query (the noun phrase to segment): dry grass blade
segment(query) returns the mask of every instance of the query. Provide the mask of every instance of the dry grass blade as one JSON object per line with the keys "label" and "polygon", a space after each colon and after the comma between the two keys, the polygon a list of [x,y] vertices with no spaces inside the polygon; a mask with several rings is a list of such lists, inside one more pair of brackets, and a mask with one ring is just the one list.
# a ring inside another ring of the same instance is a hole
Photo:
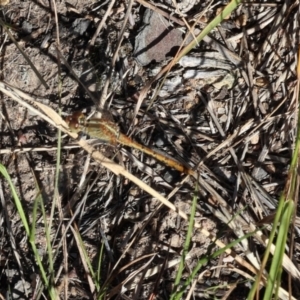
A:
{"label": "dry grass blade", "polygon": [[[67,124],[65,122],[54,110],[47,106],[34,100],[34,99],[25,93],[14,87],[6,83],[2,82],[0,82],[0,90],[9,97],[20,104],[21,105],[25,107],[35,114],[39,116],[52,125],[58,128],[67,128]],[[22,96],[25,100],[21,99]],[[40,112],[41,109],[43,113]]]}
{"label": "dry grass blade", "polygon": [[169,19],[182,26],[183,26],[187,25],[181,20],[160,9],[156,6],[144,0],[137,0],[137,2],[138,2],[145,7],[149,8],[154,11],[159,13],[161,15]]}
{"label": "dry grass blade", "polygon": [[[0,154],[13,154],[17,153],[34,152],[57,151],[57,147],[53,147],[49,146],[50,147],[24,147],[16,148],[18,147],[10,148],[0,149]],[[78,148],[78,146],[76,145],[69,145],[67,146],[63,146],[62,149],[71,149]]]}
{"label": "dry grass blade", "polygon": [[37,77],[38,77],[41,83],[48,89],[49,87],[48,85],[43,78],[40,73],[36,68],[29,57],[28,56],[22,49],[18,43],[12,35],[10,31],[0,17],[0,24],[6,31],[10,38],[14,43],[18,49],[22,54],[35,73]]}
{"label": "dry grass blade", "polygon": [[85,55],[87,55],[91,47],[94,46],[95,42],[96,39],[99,34],[104,26],[107,19],[110,14],[113,7],[115,3],[115,0],[111,0],[109,6],[107,9],[104,16],[103,17],[101,21],[100,21],[96,31],[93,36],[89,43],[89,45],[85,53]]}
{"label": "dry grass blade", "polygon": [[125,30],[129,17],[131,13],[132,6],[134,1],[130,0],[127,9],[126,14],[124,18],[123,25],[119,35],[118,42],[116,46],[115,52],[112,58],[108,77],[106,81],[102,90],[100,101],[99,100],[98,107],[101,109],[105,108],[105,103],[107,99],[107,93],[109,85],[112,83],[112,74],[115,67],[116,62],[118,55],[119,50],[124,37]]}

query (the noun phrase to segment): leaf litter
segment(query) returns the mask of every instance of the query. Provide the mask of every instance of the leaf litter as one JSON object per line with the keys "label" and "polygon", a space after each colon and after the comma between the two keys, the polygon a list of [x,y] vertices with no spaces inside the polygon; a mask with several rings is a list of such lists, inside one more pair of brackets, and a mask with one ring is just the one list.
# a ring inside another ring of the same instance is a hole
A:
{"label": "leaf litter", "polygon": [[[197,181],[200,187],[195,223],[201,225],[202,230],[195,230],[183,277],[187,278],[199,259],[211,248],[216,249],[221,242],[226,244],[256,230],[252,239],[245,239],[233,248],[231,255],[237,260],[228,262],[230,257],[227,253],[207,263],[192,290],[196,298],[224,296],[228,290],[223,284],[239,280],[244,282],[231,291],[228,299],[245,299],[249,288],[239,270],[241,263],[252,277],[253,267],[259,268],[259,260],[254,253],[262,253],[259,244],[265,245],[268,234],[268,226],[259,231],[256,224],[264,223],[275,210],[279,196],[283,189],[295,139],[297,98],[296,89],[297,36],[295,30],[299,28],[296,2],[270,5],[243,4],[184,58],[196,64],[175,64],[164,80],[154,81],[134,119],[136,102],[144,86],[172,60],[178,49],[172,52],[162,33],[151,27],[159,23],[147,24],[149,34],[157,33],[150,48],[142,33],[145,13],[154,11],[167,28],[175,28],[183,34],[175,47],[179,47],[188,31],[182,18],[191,26],[196,21],[194,36],[215,17],[220,5],[213,2],[188,4],[181,14],[169,3],[154,2],[146,9],[143,2],[133,3],[128,16],[128,23],[123,26],[128,7],[120,0],[98,6],[93,2],[80,3],[69,1],[67,7],[64,2],[56,5],[59,18],[58,25],[46,8],[34,3],[10,3],[2,9],[2,20],[11,26],[10,31],[48,86],[43,85],[24,57],[3,31],[2,100],[2,119],[1,160],[12,178],[30,219],[33,205],[38,193],[34,178],[38,180],[46,209],[49,213],[54,199],[60,201],[64,213],[54,215],[52,244],[56,245],[55,285],[63,298],[88,298],[101,291],[94,284],[95,280],[86,276],[88,269],[78,238],[73,240],[70,225],[76,223],[89,259],[96,271],[100,245],[104,244],[104,255],[100,265],[101,274],[100,286],[109,298],[125,291],[127,297],[143,299],[155,294],[159,296],[171,293],[173,281],[184,243],[187,226],[186,216],[190,214],[191,200]],[[93,144],[82,139],[77,143],[92,155],[92,159],[71,139],[63,135],[58,197],[54,197],[54,186],[57,139],[53,125],[66,130],[66,125],[56,113],[61,109],[64,115],[99,104],[111,112],[121,131],[150,147],[159,146],[160,151],[195,168],[200,178],[184,178],[177,172],[138,152],[105,145],[94,146],[102,152],[95,151]],[[3,270],[1,293],[6,294],[8,284],[14,293],[34,296],[45,291],[39,279],[39,273],[24,239],[24,233],[14,209],[7,185],[3,180],[2,191],[6,211],[12,223],[11,231],[2,228]],[[300,277],[298,269],[286,255],[283,262],[284,267],[295,279]],[[152,57],[141,65],[133,50],[136,46],[147,45],[137,51]],[[9,233],[19,242],[15,251],[24,258],[16,263],[16,256],[12,254]],[[41,228],[36,240],[42,252],[46,245],[45,234]],[[225,74],[218,58],[215,63],[209,59],[224,56],[224,63],[232,68]],[[55,25],[59,26],[60,44],[56,47]],[[284,281],[279,298],[288,298]],[[220,84],[205,79],[206,74],[212,74]],[[69,248],[69,257],[62,250],[62,241]],[[67,227],[65,232],[58,230],[59,221]],[[211,285],[220,286],[213,295],[210,289]],[[31,98],[39,104],[33,112]],[[25,103],[9,101],[17,98],[24,99]],[[219,241],[214,244],[211,236],[217,236]],[[117,56],[115,50],[117,43],[121,46]],[[297,299],[299,291],[293,290],[293,296]],[[171,18],[164,18],[160,11],[168,14]],[[227,73],[232,74],[229,81],[224,77]],[[159,281],[155,281],[154,274],[159,274]],[[298,256],[296,240],[294,255]],[[111,172],[94,161],[104,164]],[[166,206],[162,206],[157,199],[164,202]]]}

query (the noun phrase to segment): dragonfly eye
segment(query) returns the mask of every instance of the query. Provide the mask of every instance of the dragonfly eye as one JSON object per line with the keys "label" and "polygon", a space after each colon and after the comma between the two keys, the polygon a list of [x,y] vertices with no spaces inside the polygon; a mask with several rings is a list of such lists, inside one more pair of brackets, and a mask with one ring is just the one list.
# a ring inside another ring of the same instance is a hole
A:
{"label": "dragonfly eye", "polygon": [[79,116],[75,116],[71,115],[73,116],[67,116],[65,120],[69,127],[71,131],[76,132],[80,131],[80,125],[81,121]]}

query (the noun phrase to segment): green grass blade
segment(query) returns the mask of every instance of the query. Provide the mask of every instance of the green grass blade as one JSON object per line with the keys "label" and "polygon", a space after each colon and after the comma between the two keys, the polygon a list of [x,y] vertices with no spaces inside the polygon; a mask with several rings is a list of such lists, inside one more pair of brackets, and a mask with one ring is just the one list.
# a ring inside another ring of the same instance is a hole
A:
{"label": "green grass blade", "polygon": [[228,249],[232,248],[239,243],[244,239],[246,239],[252,236],[255,232],[251,232],[241,237],[226,245],[227,246],[216,251],[210,255],[208,255],[199,260],[199,261],[189,277],[188,278],[183,285],[180,291],[179,291],[174,299],[177,300],[181,299],[182,296],[185,291],[192,281],[197,275],[197,274],[202,266],[206,264],[210,261],[216,258],[222,254]]}
{"label": "green grass blade", "polygon": [[[300,141],[300,110],[298,110],[297,136],[296,137],[295,146],[287,179],[283,193],[280,198],[268,243],[262,263],[261,268],[256,278],[256,280],[249,294],[247,299],[252,300],[256,294],[258,295],[261,278],[270,255],[270,250],[277,231],[278,230],[277,242],[275,252],[272,261],[269,275],[267,280],[267,284],[264,299],[272,299],[274,292],[277,299],[278,295],[278,291],[281,283],[280,281],[282,272],[282,263],[288,234],[295,209],[295,204],[298,197],[298,191],[297,187]],[[300,77],[300,65],[298,62],[297,71],[298,80]],[[298,94],[298,104],[300,101],[300,94]],[[300,93],[299,89],[297,93]]]}
{"label": "green grass blade", "polygon": [[278,290],[281,285],[282,263],[286,245],[287,237],[289,231],[290,221],[292,218],[294,211],[294,204],[292,200],[285,202],[282,215],[278,233],[275,252],[273,257],[271,266],[267,282],[266,291],[265,290],[264,300],[271,299],[274,292],[277,299],[278,297]]}
{"label": "green grass blade", "polygon": [[[50,285],[45,270],[43,266],[42,261],[35,243],[35,236],[32,234],[36,231],[33,228],[33,233],[31,232],[30,227],[28,222],[21,202],[19,198],[13,183],[5,167],[0,163],[0,172],[8,182],[15,204],[23,225],[34,255],[37,264],[45,285],[48,290],[51,299],[57,299],[56,291],[55,291],[54,287]],[[36,221],[36,215],[37,205],[39,201],[37,199],[34,204],[33,221],[33,226],[35,226]]]}
{"label": "green grass blade", "polygon": [[20,216],[22,222],[25,229],[25,231],[28,237],[30,236],[30,229],[29,224],[26,217],[25,213],[23,209],[22,204],[19,198],[13,183],[5,167],[1,164],[0,165],[0,173],[2,173],[2,174],[7,181],[10,187],[11,192],[16,206],[18,212]]}
{"label": "green grass blade", "polygon": [[186,238],[181,259],[178,270],[177,275],[175,279],[173,292],[170,298],[170,300],[172,300],[176,298],[177,290],[181,280],[187,253],[188,254],[189,249],[192,236],[192,231],[193,233],[195,215],[196,211],[197,199],[198,199],[196,195],[197,194],[198,186],[196,186],[195,194],[193,198],[191,210],[191,214],[189,220],[189,224]]}
{"label": "green grass blade", "polygon": [[225,18],[229,16],[232,11],[235,10],[242,1],[243,0],[231,0],[226,6],[223,11],[220,12],[201,32],[196,38],[196,39],[191,41],[180,53],[176,58],[174,64],[176,63],[184,56],[189,52],[202,41],[203,38],[207,35],[222,22]]}

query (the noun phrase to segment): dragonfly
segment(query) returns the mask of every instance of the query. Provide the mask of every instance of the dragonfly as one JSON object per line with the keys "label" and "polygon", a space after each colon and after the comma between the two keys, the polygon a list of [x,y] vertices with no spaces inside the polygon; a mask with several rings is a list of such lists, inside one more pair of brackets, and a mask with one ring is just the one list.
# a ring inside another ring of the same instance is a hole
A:
{"label": "dragonfly", "polygon": [[139,143],[135,141],[126,135],[120,132],[118,125],[114,122],[108,119],[101,117],[92,117],[88,119],[83,112],[74,112],[71,116],[66,117],[66,121],[71,131],[77,133],[82,132],[90,136],[90,138],[95,138],[100,140],[108,144],[115,146],[118,144],[136,149],[152,157],[168,166],[177,170],[182,173],[190,175],[195,175],[195,171],[188,167],[169,157],[162,154]]}

